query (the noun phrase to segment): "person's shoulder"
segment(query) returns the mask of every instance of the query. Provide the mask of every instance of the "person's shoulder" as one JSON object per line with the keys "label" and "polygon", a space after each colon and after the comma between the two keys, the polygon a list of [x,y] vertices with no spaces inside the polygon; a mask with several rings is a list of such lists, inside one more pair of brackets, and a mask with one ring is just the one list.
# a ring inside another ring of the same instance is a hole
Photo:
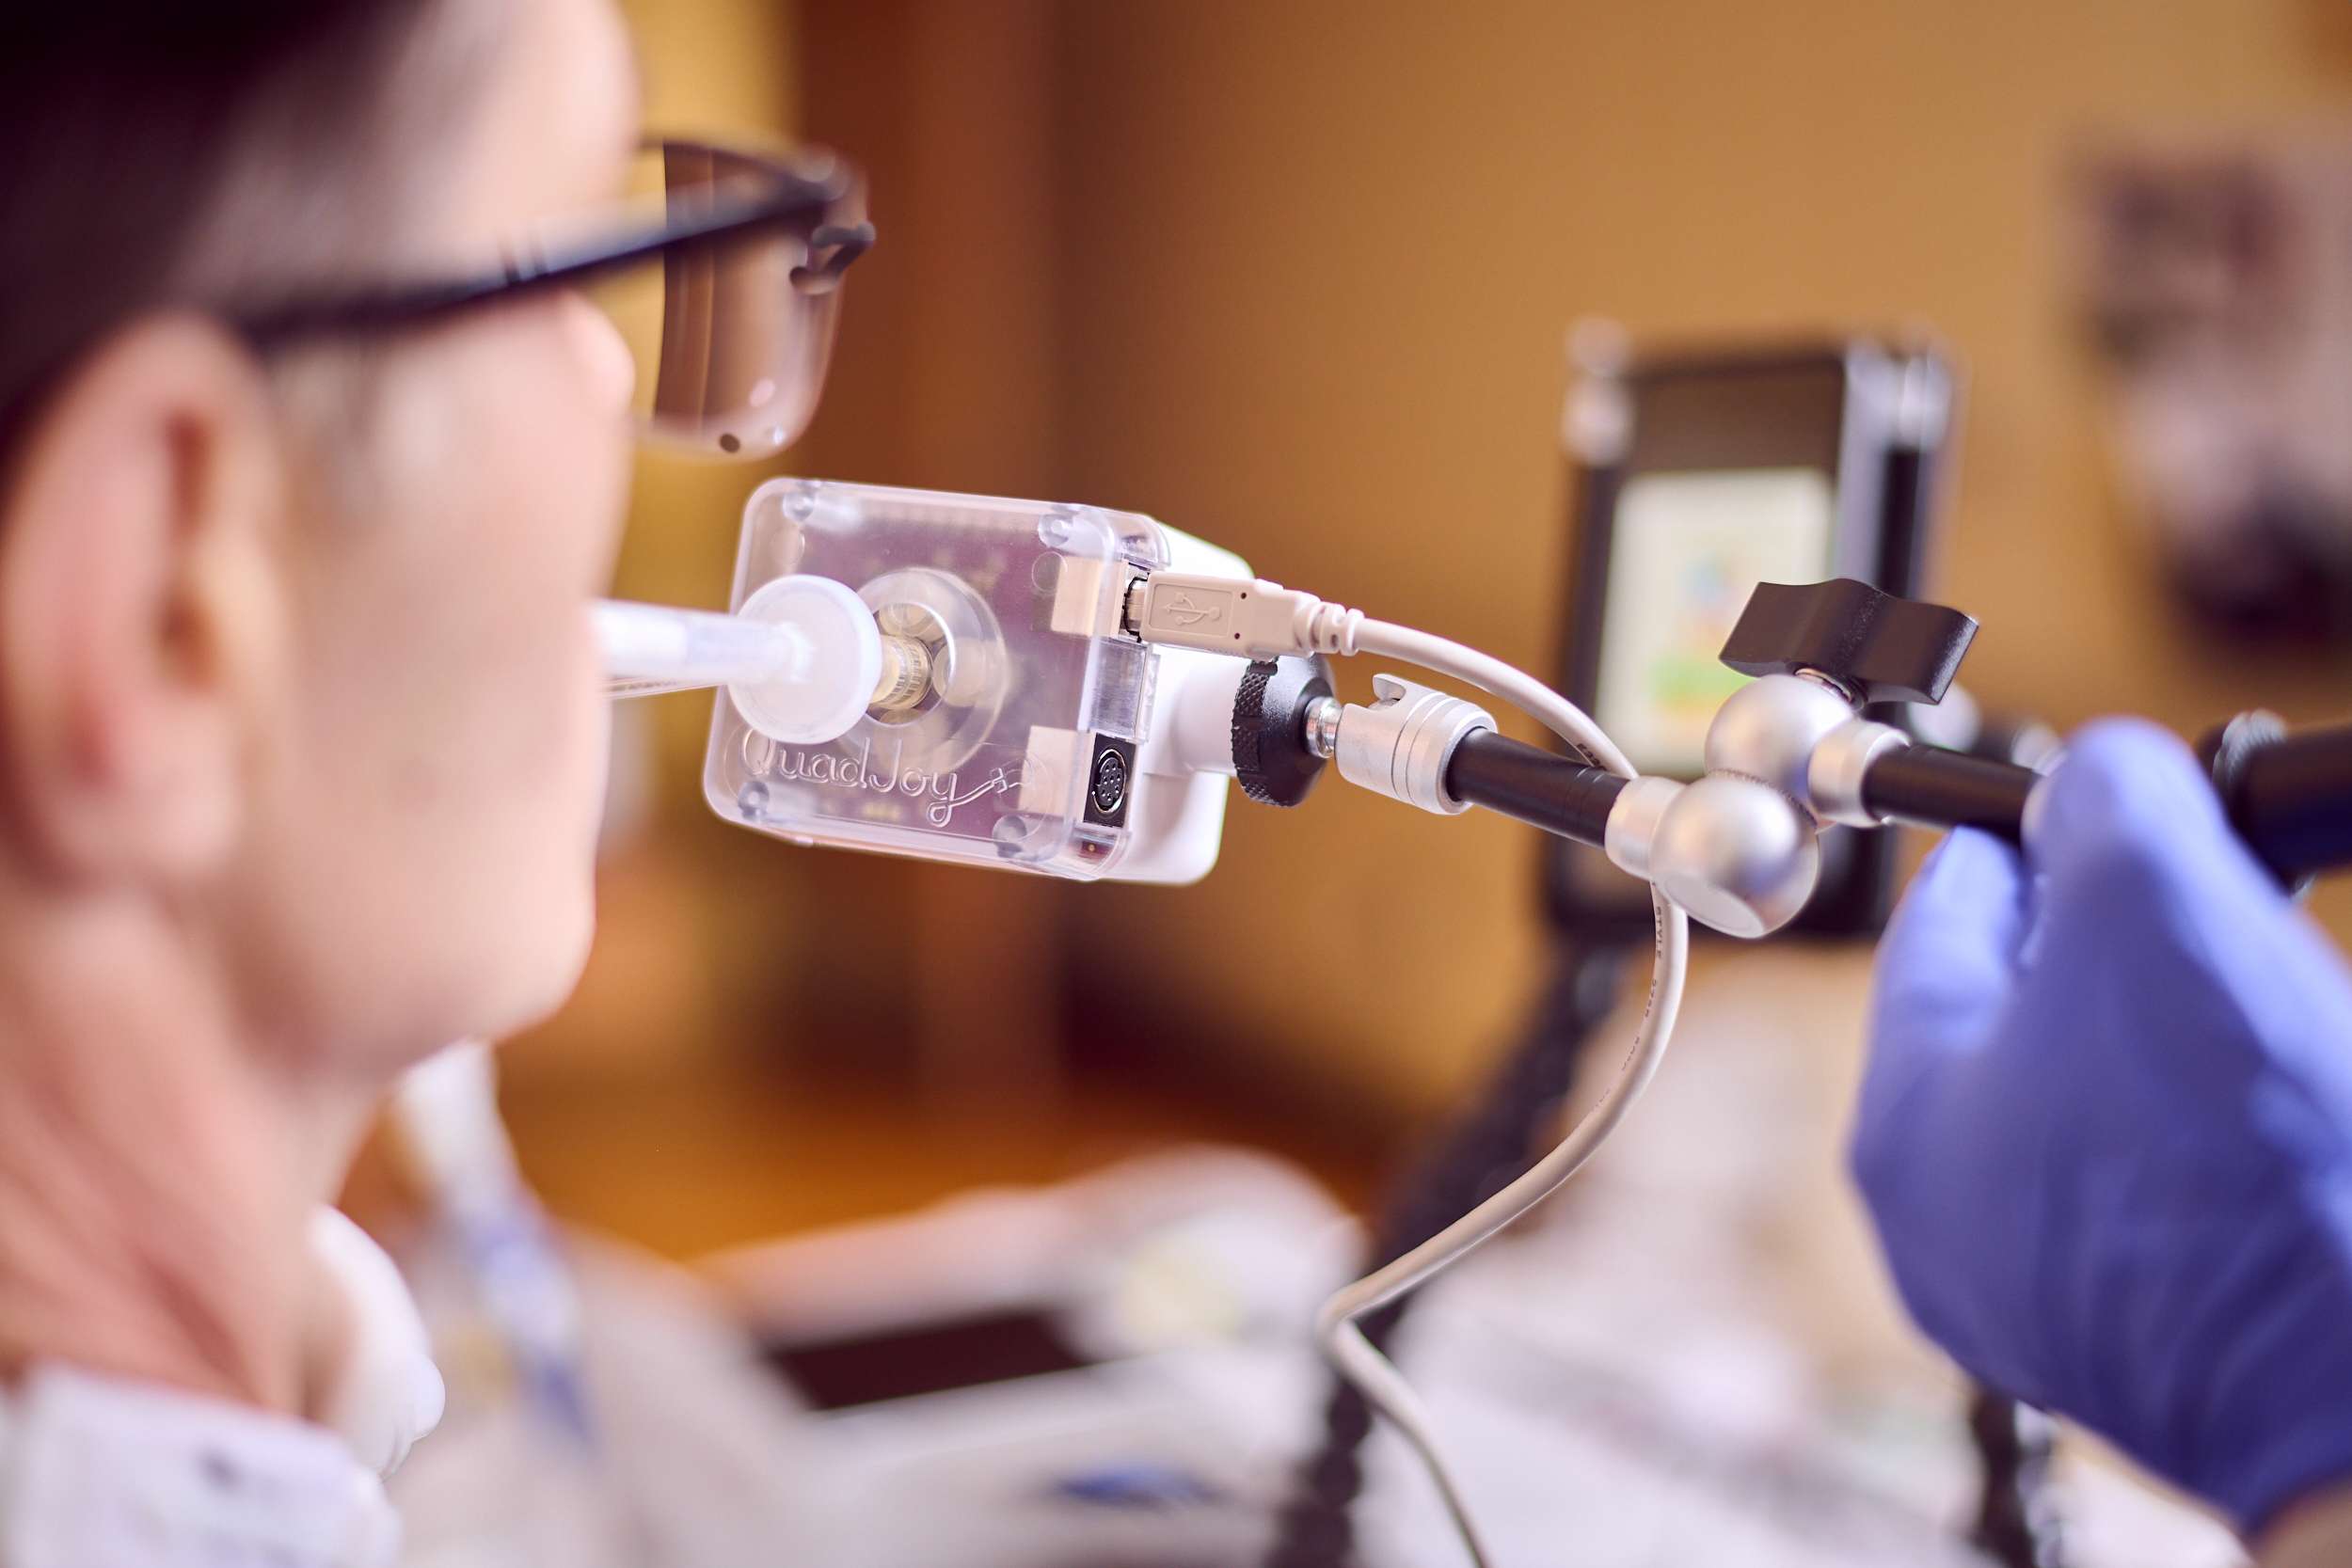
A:
{"label": "person's shoulder", "polygon": [[[112,1568],[199,1568],[230,1560],[282,1563],[291,1568],[389,1568],[397,1553],[398,1523],[375,1473],[358,1463],[338,1434],[296,1418],[55,1363],[37,1363],[0,1395],[0,1565],[107,1563]],[[135,1536],[139,1549],[127,1559],[120,1548]]]}

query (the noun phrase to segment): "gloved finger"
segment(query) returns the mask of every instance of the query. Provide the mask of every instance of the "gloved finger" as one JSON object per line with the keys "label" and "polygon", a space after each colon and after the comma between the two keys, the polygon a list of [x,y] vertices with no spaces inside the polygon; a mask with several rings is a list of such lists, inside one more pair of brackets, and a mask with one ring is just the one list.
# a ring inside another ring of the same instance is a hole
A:
{"label": "gloved finger", "polygon": [[1987,1010],[2006,999],[2013,981],[2026,924],[2025,875],[2016,852],[1989,834],[1959,828],[1928,856],[1892,919],[1878,950],[1871,1013],[1880,1037],[1955,1045],[1976,1031]]}
{"label": "gloved finger", "polygon": [[1870,1008],[1870,1053],[1860,1090],[1850,1149],[1853,1175],[1875,1207],[1897,1202],[1918,1146],[1921,1123],[1941,1101],[1933,1091],[1938,1075],[1991,1039],[1997,1015],[2012,994],[2026,924],[2024,873],[2017,854],[1982,832],[1962,829],[1949,834],[1921,866],[1880,945]]}

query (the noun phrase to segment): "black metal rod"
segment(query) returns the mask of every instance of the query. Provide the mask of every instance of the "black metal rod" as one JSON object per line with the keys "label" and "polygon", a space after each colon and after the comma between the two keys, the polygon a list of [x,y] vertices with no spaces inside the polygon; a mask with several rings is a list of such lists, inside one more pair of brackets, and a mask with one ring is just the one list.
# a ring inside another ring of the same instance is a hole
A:
{"label": "black metal rod", "polygon": [[1609,814],[1627,781],[1617,775],[1506,737],[1491,730],[1477,730],[1462,738],[1449,760],[1444,784],[1452,797],[1588,845],[1604,845]]}
{"label": "black metal rod", "polygon": [[2256,856],[2289,882],[2352,863],[2352,724],[2308,731],[2257,744],[2238,757],[2227,775],[2217,780],[2227,816]]}
{"label": "black metal rod", "polygon": [[[2249,849],[2288,882],[2352,864],[2352,724],[2265,739],[2238,747],[2216,770],[2225,813]],[[1973,826],[2017,842],[2025,805],[2040,775],[2020,766],[1923,746],[1912,746],[1886,752],[1865,774],[1861,800],[1867,810],[1897,820],[1929,826]]]}
{"label": "black metal rod", "polygon": [[1925,826],[1968,826],[1989,831],[2013,843],[2019,840],[2025,802],[2041,775],[2018,765],[1926,746],[1908,746],[1890,751],[1870,766],[1863,780],[1862,804],[1876,816]]}

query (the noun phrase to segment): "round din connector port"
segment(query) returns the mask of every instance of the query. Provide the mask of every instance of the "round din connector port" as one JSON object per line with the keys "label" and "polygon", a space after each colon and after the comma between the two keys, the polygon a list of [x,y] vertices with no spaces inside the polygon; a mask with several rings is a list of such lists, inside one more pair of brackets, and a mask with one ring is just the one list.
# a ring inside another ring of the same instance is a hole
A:
{"label": "round din connector port", "polygon": [[1129,784],[1128,767],[1124,758],[1118,751],[1104,750],[1097,760],[1092,778],[1091,800],[1095,811],[1103,816],[1116,816],[1125,804]]}

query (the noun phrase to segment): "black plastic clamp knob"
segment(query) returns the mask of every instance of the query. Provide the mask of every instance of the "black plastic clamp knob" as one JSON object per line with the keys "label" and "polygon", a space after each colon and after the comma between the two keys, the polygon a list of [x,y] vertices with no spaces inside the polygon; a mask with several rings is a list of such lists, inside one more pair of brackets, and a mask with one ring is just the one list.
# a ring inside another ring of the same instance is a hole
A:
{"label": "black plastic clamp knob", "polygon": [[1947,607],[1900,598],[1855,579],[1838,578],[1811,584],[1761,583],[1755,590],[1723,649],[1722,661],[1733,670],[1755,676],[1809,671],[1836,679],[1859,703],[1941,701],[1979,629],[1976,620]]}

